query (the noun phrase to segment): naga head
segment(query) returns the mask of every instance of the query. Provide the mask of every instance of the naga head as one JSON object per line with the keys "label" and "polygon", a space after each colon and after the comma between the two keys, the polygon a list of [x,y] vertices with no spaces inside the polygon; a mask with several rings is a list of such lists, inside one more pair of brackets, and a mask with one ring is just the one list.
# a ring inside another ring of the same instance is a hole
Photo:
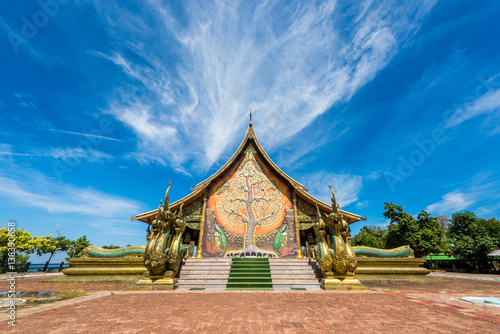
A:
{"label": "naga head", "polygon": [[330,183],[329,182],[329,187],[332,193],[332,199],[331,197],[332,205],[332,210],[330,214],[328,215],[329,221],[331,220],[332,222],[337,221],[342,221],[343,219],[343,215],[339,205],[336,199],[336,197],[333,189]]}
{"label": "naga head", "polygon": [[169,196],[168,194],[171,187],[171,181],[169,181],[169,188],[168,186],[165,196],[165,198],[163,203],[163,207],[164,211],[169,211]]}
{"label": "naga head", "polygon": [[325,223],[322,217],[321,213],[317,204],[316,202],[317,215],[318,219],[315,225],[316,227],[320,229],[324,229],[325,225]]}

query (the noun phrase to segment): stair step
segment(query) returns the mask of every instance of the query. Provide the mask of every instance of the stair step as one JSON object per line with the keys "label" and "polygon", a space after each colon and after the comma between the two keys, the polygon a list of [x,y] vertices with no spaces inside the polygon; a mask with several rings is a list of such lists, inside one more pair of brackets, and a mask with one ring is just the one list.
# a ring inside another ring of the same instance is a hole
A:
{"label": "stair step", "polygon": [[269,275],[269,277],[234,277],[230,276],[228,280],[228,282],[232,283],[241,282],[253,282],[272,283],[272,279]]}
{"label": "stair step", "polygon": [[213,269],[213,270],[217,269],[224,270],[229,270],[231,266],[227,265],[222,265],[216,264],[212,265],[200,264],[186,264],[182,266],[182,269],[202,268]]}
{"label": "stair step", "polygon": [[271,276],[273,280],[278,279],[313,279],[317,280],[317,277],[313,274],[300,274],[288,275],[290,274],[281,275],[271,274]]}
{"label": "stair step", "polygon": [[319,284],[318,280],[314,279],[299,279],[301,280],[293,279],[273,279],[273,285],[282,284],[296,284],[294,285],[301,284]]}
{"label": "stair step", "polygon": [[201,275],[229,275],[229,271],[218,271],[200,270],[190,270],[188,271],[180,271],[180,274]]}
{"label": "stair step", "polygon": [[179,279],[227,279],[228,275],[217,275],[213,274],[209,275],[205,275],[187,274],[180,274],[179,277]]}
{"label": "stair step", "polygon": [[284,266],[278,265],[272,265],[271,268],[271,270],[315,270],[308,265],[303,266],[301,265],[288,265]]}
{"label": "stair step", "polygon": [[268,288],[272,289],[273,285],[271,282],[228,282],[226,288],[237,288],[235,289],[242,288],[251,288],[255,289],[262,288]]}
{"label": "stair step", "polygon": [[235,273],[240,272],[269,272],[269,268],[234,268],[230,271]]}
{"label": "stair step", "polygon": [[209,280],[197,279],[193,279],[191,280],[180,280],[179,279],[178,284],[189,284],[193,285],[200,284],[202,285],[207,284],[227,284],[228,280],[226,279],[213,279]]}
{"label": "stair step", "polygon": [[271,278],[271,273],[267,272],[233,272],[232,274],[231,272],[231,277],[264,277]]}

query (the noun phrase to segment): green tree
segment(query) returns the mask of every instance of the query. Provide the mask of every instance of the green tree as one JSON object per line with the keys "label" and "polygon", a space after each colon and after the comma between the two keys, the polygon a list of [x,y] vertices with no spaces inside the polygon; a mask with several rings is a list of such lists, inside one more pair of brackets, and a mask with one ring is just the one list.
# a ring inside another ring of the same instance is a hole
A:
{"label": "green tree", "polygon": [[383,215],[390,220],[389,229],[388,228],[386,247],[393,248],[408,245],[412,248],[416,257],[422,257],[432,253],[437,253],[446,251],[447,247],[446,243],[444,239],[445,234],[443,229],[435,217],[431,217],[430,214],[425,211],[420,212],[416,219],[408,213],[404,212],[403,208],[392,203],[385,203],[385,211]]}
{"label": "green tree", "polygon": [[371,226],[364,226],[360,231],[353,239],[351,243],[354,246],[364,246],[383,249],[386,244],[386,239],[387,229],[377,226],[369,225]]}
{"label": "green tree", "polygon": [[57,237],[52,236],[48,239],[41,243],[39,247],[36,249],[37,255],[50,254],[48,261],[49,263],[54,255],[59,252],[68,252],[73,243],[74,242],[61,235],[60,231],[57,231]]}
{"label": "green tree", "polygon": [[[14,239],[14,244],[16,251],[16,264],[17,268],[23,267],[29,258],[29,255],[35,252],[39,249],[46,246],[53,235],[39,236],[32,236],[29,232],[22,229],[17,229],[9,231],[6,227],[0,228],[0,258],[3,265],[8,259],[8,251],[10,247],[8,238]],[[16,236],[13,238],[12,233]]]}
{"label": "green tree", "polygon": [[445,232],[447,231],[450,223],[450,220],[448,216],[441,215],[437,215],[436,218],[439,224]]}
{"label": "green tree", "polygon": [[100,248],[107,249],[116,249],[120,248],[120,246],[116,246],[112,244],[108,245],[105,245]]}
{"label": "green tree", "polygon": [[465,211],[466,212],[456,213],[452,216],[448,231],[448,235],[453,245],[453,252],[456,257],[467,259],[469,265],[478,271],[485,271],[489,269],[490,264],[487,258],[487,254],[499,248],[500,248],[500,222],[494,218],[488,220],[477,217],[473,212]]}
{"label": "green tree", "polygon": [[73,242],[73,243],[70,247],[67,253],[70,256],[66,258],[66,262],[67,261],[71,258],[75,257],[77,258],[82,256],[82,253],[84,249],[90,245],[90,241],[87,239],[85,235]]}

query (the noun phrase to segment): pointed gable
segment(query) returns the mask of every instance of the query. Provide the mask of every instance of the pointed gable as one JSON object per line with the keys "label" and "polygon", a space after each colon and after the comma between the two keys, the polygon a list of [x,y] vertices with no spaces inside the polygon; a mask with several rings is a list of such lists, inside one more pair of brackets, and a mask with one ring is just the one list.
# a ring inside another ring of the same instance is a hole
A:
{"label": "pointed gable", "polygon": [[[328,213],[331,211],[331,206],[317,199],[309,194],[304,186],[290,177],[277,166],[266,153],[258,141],[254,131],[252,123],[250,122],[247,132],[242,142],[237,150],[225,165],[220,168],[217,172],[191,189],[193,192],[187,196],[175,202],[170,205],[170,210],[173,211],[179,208],[182,202],[187,208],[190,203],[198,202],[207,193],[213,194],[217,186],[221,187],[223,183],[229,180],[244,159],[249,154],[253,155],[257,164],[257,168],[261,168],[270,181],[281,185],[283,191],[287,194],[287,198],[291,201],[291,194],[296,194],[300,218],[301,212],[311,211],[312,215],[302,215],[309,217],[308,220],[315,216],[315,206],[317,205],[321,211]],[[152,210],[130,218],[133,220],[138,220],[149,223],[153,220],[156,210]],[[352,223],[361,220],[367,220],[358,215],[344,211],[342,211],[347,222]],[[314,207],[314,213],[310,210]]]}

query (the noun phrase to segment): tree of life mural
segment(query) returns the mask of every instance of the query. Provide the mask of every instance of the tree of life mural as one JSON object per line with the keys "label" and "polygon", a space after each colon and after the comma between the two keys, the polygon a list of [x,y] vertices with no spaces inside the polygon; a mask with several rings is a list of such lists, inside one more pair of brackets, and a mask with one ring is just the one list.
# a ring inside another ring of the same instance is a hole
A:
{"label": "tree of life mural", "polygon": [[232,233],[245,235],[243,249],[230,251],[225,254],[226,257],[241,256],[258,256],[277,257],[276,251],[260,249],[255,244],[256,233],[265,234],[275,230],[281,225],[285,217],[287,207],[286,198],[266,176],[262,171],[255,158],[253,149],[248,149],[244,160],[231,179],[227,181],[219,192],[220,196],[216,202],[217,215],[222,226]]}

